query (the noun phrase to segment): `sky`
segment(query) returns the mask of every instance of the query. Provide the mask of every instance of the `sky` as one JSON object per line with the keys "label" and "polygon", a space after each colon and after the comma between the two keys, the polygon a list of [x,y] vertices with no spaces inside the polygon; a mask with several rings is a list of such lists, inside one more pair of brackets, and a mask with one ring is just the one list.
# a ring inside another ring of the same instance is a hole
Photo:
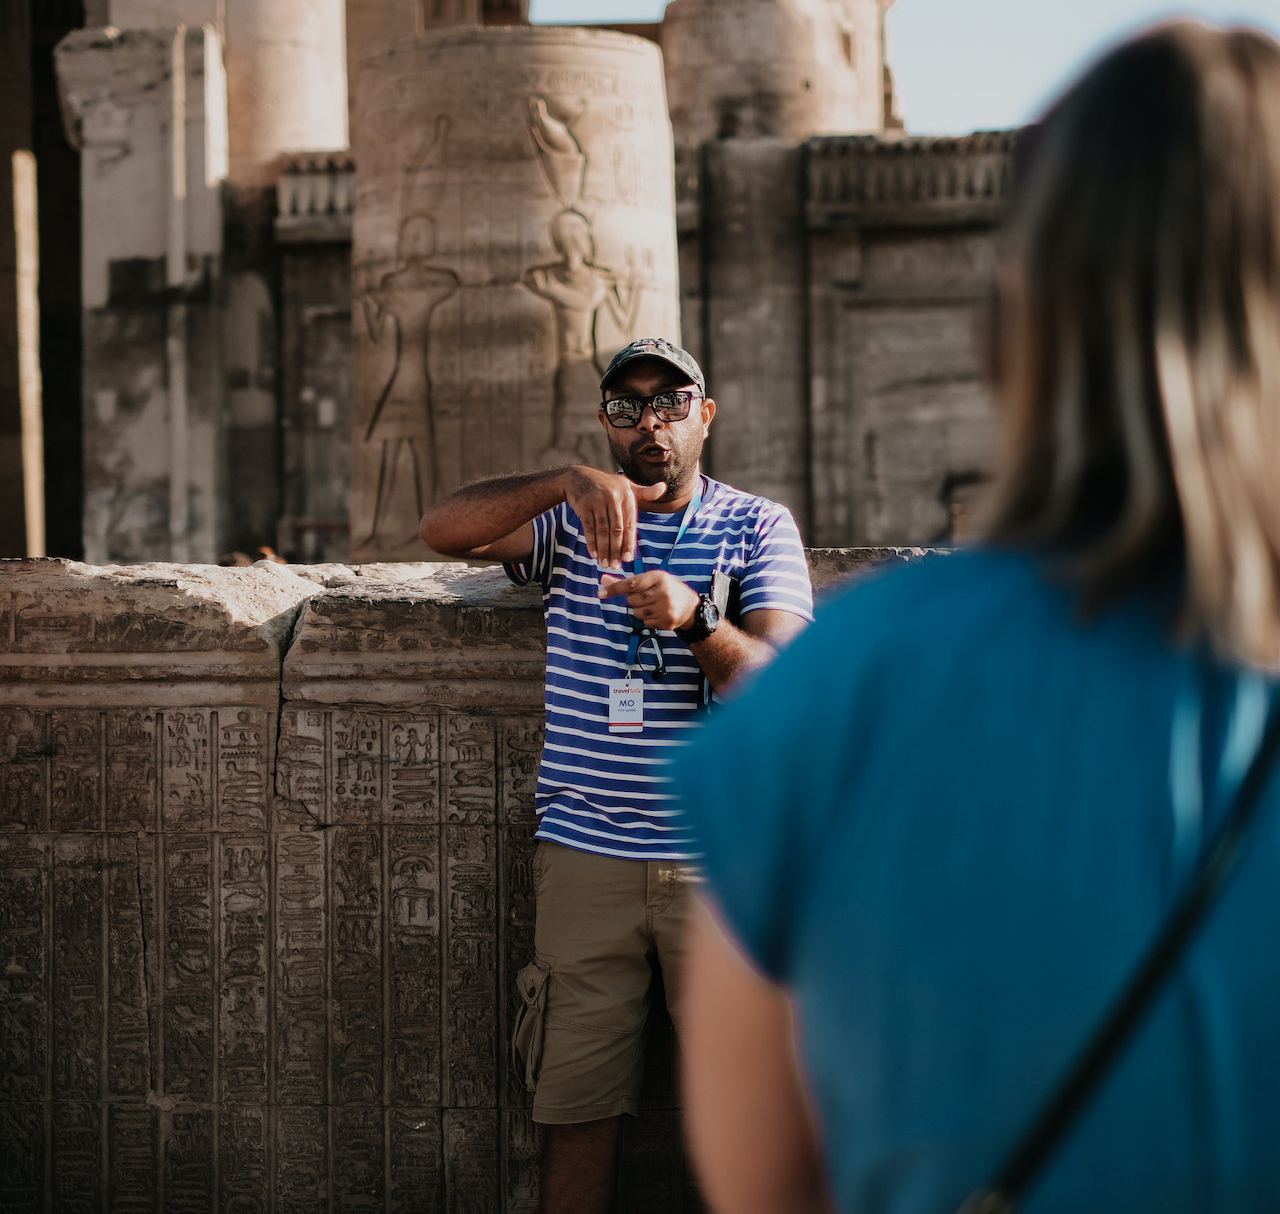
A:
{"label": "sky", "polygon": [[[897,0],[886,21],[888,55],[909,134],[962,134],[974,130],[1010,128],[1034,120],[1062,89],[1107,46],[1120,37],[1170,15],[1190,15],[1221,24],[1255,24],[1280,39],[1280,0],[1190,0],[1180,5],[1137,0],[917,0]],[[667,0],[531,0],[531,17],[534,22],[656,21],[665,9]]]}

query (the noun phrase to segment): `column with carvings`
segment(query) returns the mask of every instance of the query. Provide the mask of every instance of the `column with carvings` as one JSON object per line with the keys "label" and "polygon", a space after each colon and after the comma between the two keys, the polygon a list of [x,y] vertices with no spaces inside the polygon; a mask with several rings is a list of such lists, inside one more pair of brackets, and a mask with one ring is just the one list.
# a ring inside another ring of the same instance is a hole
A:
{"label": "column with carvings", "polygon": [[658,48],[645,40],[616,33],[564,28],[453,29],[399,41],[372,55],[363,65],[353,138],[357,177],[353,240],[353,372],[352,549],[356,559],[403,559],[419,555],[416,524],[425,505],[474,477],[540,465],[609,459],[596,414],[600,375],[614,351],[641,333],[679,337],[672,147]]}

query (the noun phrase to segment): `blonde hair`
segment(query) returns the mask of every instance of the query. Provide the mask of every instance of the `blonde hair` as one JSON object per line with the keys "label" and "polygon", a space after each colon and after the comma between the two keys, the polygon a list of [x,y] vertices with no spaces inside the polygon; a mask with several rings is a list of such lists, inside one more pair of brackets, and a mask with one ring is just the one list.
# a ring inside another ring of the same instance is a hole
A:
{"label": "blonde hair", "polygon": [[1113,51],[1084,76],[1031,132],[997,281],[992,328],[992,375],[1005,415],[1005,455],[988,500],[983,534],[992,542],[1033,545],[1055,552],[1091,607],[1141,588],[1182,583],[1182,624],[1207,635],[1223,654],[1254,665],[1280,669],[1280,46],[1259,32],[1178,22],[1156,28]]}

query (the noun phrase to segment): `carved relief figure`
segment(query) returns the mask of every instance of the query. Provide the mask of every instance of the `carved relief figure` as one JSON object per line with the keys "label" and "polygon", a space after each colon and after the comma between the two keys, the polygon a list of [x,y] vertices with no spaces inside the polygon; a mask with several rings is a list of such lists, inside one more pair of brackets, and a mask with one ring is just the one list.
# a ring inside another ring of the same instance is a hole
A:
{"label": "carved relief figure", "polygon": [[[375,405],[363,438],[381,447],[375,506],[368,542],[375,539],[384,523],[399,475],[411,475],[418,516],[435,496],[439,482],[438,457],[435,446],[434,412],[428,364],[430,322],[435,308],[459,288],[458,274],[430,262],[436,247],[435,226],[429,215],[411,215],[402,222],[397,248],[397,266],[360,300],[370,341],[379,344],[388,332],[394,349],[393,370]],[[411,526],[406,528],[407,542],[415,541]]]}
{"label": "carved relief figure", "polygon": [[572,126],[583,113],[587,103],[581,99],[565,119],[551,114],[546,97],[534,96],[529,99],[529,129],[536,160],[548,190],[563,208],[550,222],[550,240],[560,260],[524,271],[522,285],[552,306],[556,328],[556,368],[554,376],[551,444],[540,456],[543,462],[607,463],[608,455],[603,437],[583,405],[595,398],[603,367],[599,359],[598,322],[601,308],[606,307],[624,338],[631,335],[639,299],[633,258],[629,252],[622,272],[597,264],[591,219],[579,208],[584,198],[588,157]]}
{"label": "carved relief figure", "polygon": [[[570,128],[568,121],[562,121],[549,114],[546,98],[536,96],[529,99],[530,120],[529,126],[537,160],[551,194],[565,207],[571,207],[583,198],[587,157],[579,141]],[[581,102],[569,121],[575,121],[586,105]]]}
{"label": "carved relief figure", "polygon": [[437,170],[444,151],[450,120],[439,115],[406,169],[401,187],[400,216],[394,267],[359,297],[368,338],[376,347],[386,341],[390,348],[391,369],[373,407],[362,439],[380,447],[380,461],[373,515],[365,544],[374,541],[387,525],[399,492],[399,509],[404,512],[409,494],[416,509],[412,519],[405,518],[401,527],[405,543],[412,543],[414,525],[428,502],[436,496],[439,480],[434,408],[429,371],[430,326],[435,307],[455,293],[461,283],[455,271],[432,263],[438,243],[433,215],[440,186]]}
{"label": "carved relief figure", "polygon": [[572,208],[559,212],[550,223],[550,240],[561,260],[524,271],[522,285],[552,306],[556,327],[556,367],[553,384],[552,446],[542,457],[598,464],[607,459],[604,440],[594,415],[585,406],[599,397],[598,385],[604,369],[599,359],[597,332],[600,309],[606,307],[623,334],[631,331],[639,298],[633,261],[629,256],[622,273],[596,263],[594,237],[588,218]]}

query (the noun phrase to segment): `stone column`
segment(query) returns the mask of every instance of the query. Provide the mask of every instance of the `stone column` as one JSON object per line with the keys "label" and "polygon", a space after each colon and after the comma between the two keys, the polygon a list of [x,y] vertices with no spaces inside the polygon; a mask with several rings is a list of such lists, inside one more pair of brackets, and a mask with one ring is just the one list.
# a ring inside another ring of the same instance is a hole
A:
{"label": "stone column", "polygon": [[225,173],[225,150],[217,138],[225,108],[219,43],[211,28],[121,32],[111,29],[77,31],[60,42],[56,55],[68,132],[82,157],[84,342],[85,550],[91,560],[213,559],[221,492],[218,462],[223,401],[215,377],[217,342],[214,303],[223,243],[219,183]]}
{"label": "stone column", "polygon": [[276,545],[280,509],[278,377],[272,216],[275,185],[282,158],[287,154],[344,150],[348,141],[343,10],[340,0],[110,0],[111,23],[121,29],[154,29],[201,20],[214,24],[225,48],[226,100],[221,118],[229,155],[225,204],[226,245],[220,387],[225,403],[224,464],[227,474],[215,549],[254,551],[261,544]]}
{"label": "stone column", "polygon": [[[109,24],[121,30],[154,30],[185,24],[205,23],[215,28],[225,48],[230,134],[230,181],[234,186],[273,186],[278,157],[287,151],[344,149],[347,142],[346,83],[343,9],[338,0],[109,0]],[[412,18],[407,28],[396,32],[412,32]]]}
{"label": "stone column", "polygon": [[35,161],[32,154],[31,45],[29,17],[25,4],[0,0],[0,556],[43,555],[43,511],[36,276],[36,232]]}
{"label": "stone column", "polygon": [[661,30],[672,121],[678,143],[694,144],[713,139],[767,136],[799,141],[817,134],[879,132],[883,126],[884,90],[882,36],[883,0],[672,0],[665,12]]}
{"label": "stone column", "polygon": [[595,415],[600,375],[614,351],[641,333],[679,337],[672,155],[659,52],[653,44],[629,35],[570,28],[530,27],[450,30],[398,42],[365,61],[358,101],[354,152],[357,174],[353,243],[354,334],[352,536],[356,559],[416,557],[416,524],[424,506],[466,481],[482,475],[572,461],[607,462],[607,445]]}
{"label": "stone column", "polygon": [[345,53],[342,6],[335,0],[225,0],[225,27],[230,148],[229,178],[233,186],[273,188],[280,154],[302,150],[339,150],[347,146],[347,121]]}
{"label": "stone column", "polygon": [[473,27],[484,25],[523,25],[528,23],[529,0],[346,0],[347,87],[352,126],[360,65],[374,48],[399,38],[426,31],[464,26]]}

